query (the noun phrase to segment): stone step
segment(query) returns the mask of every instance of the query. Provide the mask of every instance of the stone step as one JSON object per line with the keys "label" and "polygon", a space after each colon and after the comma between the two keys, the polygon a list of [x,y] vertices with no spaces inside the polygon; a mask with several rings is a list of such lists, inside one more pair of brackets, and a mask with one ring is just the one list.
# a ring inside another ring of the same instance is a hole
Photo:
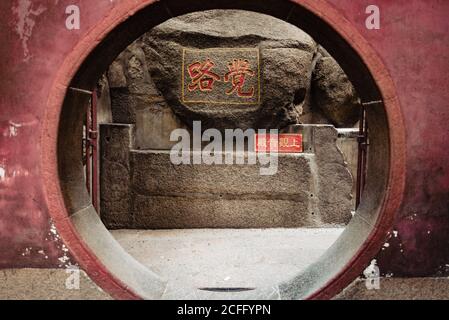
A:
{"label": "stone step", "polygon": [[[230,195],[251,194],[269,199],[277,196],[294,195],[299,195],[311,189],[311,165],[309,161],[313,161],[313,155],[307,154],[286,154],[278,155],[277,171],[275,177],[260,174],[260,163],[248,164],[248,154],[243,155],[245,164],[241,165],[234,164],[230,165],[222,164],[215,165],[201,164],[189,164],[173,165],[170,160],[170,151],[144,151],[130,150],[130,162],[133,169],[131,173],[133,188],[141,193],[158,195],[163,194],[193,194]],[[224,160],[224,152],[219,152],[218,156]]]}
{"label": "stone step", "polygon": [[[352,178],[336,145],[337,131],[331,126],[309,126],[307,141],[313,141],[312,153],[290,154],[277,154],[277,172],[273,175],[261,175],[260,170],[263,166],[258,162],[254,164],[211,165],[203,164],[172,164],[169,151],[145,150],[133,150],[133,126],[104,125],[101,131],[102,141],[101,156],[101,217],[108,228],[145,228],[149,229],[192,228],[226,228],[315,227],[344,225],[351,217],[351,200]],[[249,154],[245,153],[245,164]]]}

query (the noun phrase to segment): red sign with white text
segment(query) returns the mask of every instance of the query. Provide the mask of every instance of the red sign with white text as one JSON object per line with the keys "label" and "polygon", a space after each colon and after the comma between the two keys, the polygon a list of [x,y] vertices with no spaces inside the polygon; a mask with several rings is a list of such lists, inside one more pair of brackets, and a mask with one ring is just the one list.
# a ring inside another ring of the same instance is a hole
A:
{"label": "red sign with white text", "polygon": [[275,135],[271,134],[255,134],[255,152],[265,152],[288,153],[303,153],[302,134],[296,133],[289,133],[287,134],[279,134]]}

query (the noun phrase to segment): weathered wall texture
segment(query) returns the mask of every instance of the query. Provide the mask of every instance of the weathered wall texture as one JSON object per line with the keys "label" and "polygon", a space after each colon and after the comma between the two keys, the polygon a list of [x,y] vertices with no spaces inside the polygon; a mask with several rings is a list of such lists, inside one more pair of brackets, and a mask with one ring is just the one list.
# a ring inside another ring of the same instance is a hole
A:
{"label": "weathered wall texture", "polygon": [[[381,10],[381,30],[368,30],[365,26],[365,9],[372,1],[358,0],[327,0],[364,36],[382,59],[395,83],[407,131],[406,157],[407,169],[407,191],[397,217],[390,245],[382,253],[379,260],[382,272],[391,272],[395,276],[431,275],[444,268],[449,262],[449,183],[447,125],[449,121],[449,92],[447,88],[449,69],[447,54],[449,50],[448,18],[449,1],[394,0],[376,0]],[[101,0],[73,0],[82,10],[82,29],[71,31],[65,28],[65,1],[29,0],[6,0],[0,2],[0,36],[2,43],[0,47],[0,130],[1,134],[0,153],[0,268],[43,267],[59,268],[64,253],[60,241],[47,238],[52,229],[48,200],[43,194],[44,184],[40,163],[42,146],[40,137],[50,92],[58,70],[69,53],[88,35],[89,31],[121,4],[117,1]],[[46,255],[38,254],[42,248]]]}

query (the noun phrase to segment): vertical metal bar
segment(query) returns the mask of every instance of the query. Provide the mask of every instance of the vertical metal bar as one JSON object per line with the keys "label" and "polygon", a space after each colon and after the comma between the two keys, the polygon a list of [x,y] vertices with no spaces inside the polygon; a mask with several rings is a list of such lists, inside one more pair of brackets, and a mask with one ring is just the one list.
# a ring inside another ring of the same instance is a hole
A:
{"label": "vertical metal bar", "polygon": [[362,103],[361,107],[359,125],[358,149],[357,173],[356,190],[356,210],[360,203],[364,182],[364,171],[366,157],[365,156],[366,147],[365,124],[365,107]]}
{"label": "vertical metal bar", "polygon": [[91,107],[92,113],[92,118],[91,124],[92,128],[91,129],[90,136],[92,148],[92,203],[98,213],[98,144],[97,137],[98,139],[97,112],[97,91],[93,90],[91,102],[92,108]]}
{"label": "vertical metal bar", "polygon": [[366,108],[364,111],[364,131],[363,135],[362,152],[362,162],[361,183],[361,195],[363,192],[365,187],[366,177],[367,160],[368,144],[368,124],[366,118]]}
{"label": "vertical metal bar", "polygon": [[88,192],[90,193],[91,182],[90,161],[90,139],[89,135],[91,124],[91,106],[90,103],[87,107],[86,114],[85,135],[85,157],[86,157],[85,161],[86,183],[86,187]]}

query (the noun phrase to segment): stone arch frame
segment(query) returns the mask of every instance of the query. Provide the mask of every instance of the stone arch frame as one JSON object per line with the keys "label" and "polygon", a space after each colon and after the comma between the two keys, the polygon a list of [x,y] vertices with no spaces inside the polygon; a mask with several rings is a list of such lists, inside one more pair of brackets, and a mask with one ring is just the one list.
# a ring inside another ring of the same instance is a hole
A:
{"label": "stone arch frame", "polygon": [[[47,202],[50,214],[63,240],[80,265],[96,283],[116,299],[155,299],[166,297],[167,289],[163,280],[137,262],[122,249],[103,226],[91,204],[84,186],[77,155],[70,151],[78,138],[73,132],[78,129],[81,117],[79,110],[67,107],[73,102],[68,91],[69,85],[87,89],[92,88],[98,78],[119,52],[146,30],[174,16],[201,10],[227,8],[249,10],[271,15],[297,26],[308,33],[330,52],[343,68],[364,101],[383,100],[383,104],[376,104],[369,107],[367,113],[371,134],[371,146],[366,190],[356,214],[335,244],[317,261],[303,272],[277,288],[278,298],[289,299],[330,299],[356,278],[380,249],[392,225],[395,214],[400,206],[404,192],[405,176],[405,132],[400,105],[388,71],[369,44],[341,14],[324,0],[212,0],[208,1],[188,0],[139,1],[124,0],[82,38],[60,67],[49,96],[41,137],[42,142],[41,161]],[[255,290],[252,297],[271,298],[267,293],[272,291]],[[374,154],[383,154],[376,158]]]}

